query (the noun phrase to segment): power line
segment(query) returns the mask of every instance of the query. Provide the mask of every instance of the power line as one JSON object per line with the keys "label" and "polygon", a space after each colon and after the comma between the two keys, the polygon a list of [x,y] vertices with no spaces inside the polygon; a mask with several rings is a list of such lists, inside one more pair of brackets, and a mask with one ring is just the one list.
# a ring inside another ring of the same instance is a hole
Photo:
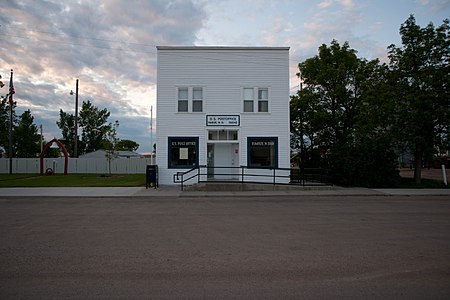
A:
{"label": "power line", "polygon": [[[76,43],[75,42],[59,41],[45,39],[38,37],[33,39],[27,36],[18,35],[16,34],[4,33],[4,35],[25,39],[32,40],[37,40],[42,42],[46,42],[59,44],[66,45],[79,46],[91,48],[95,48],[108,50],[130,52],[141,53],[154,54],[158,54],[154,51],[150,50],[143,50],[129,47],[125,49],[123,48],[113,48],[115,47],[97,45]],[[141,43],[131,42],[126,42],[117,40],[75,36],[76,35],[64,35],[56,33],[44,31],[36,30],[33,29],[28,31],[43,33],[56,36],[65,39],[69,37],[86,40],[97,41],[112,43],[118,43],[126,45],[133,45],[147,47],[155,47],[158,45]],[[239,53],[239,54],[234,53],[233,55],[237,57],[252,57],[252,55]],[[229,60],[208,58],[208,59],[222,61],[235,61],[233,60]],[[289,58],[288,61],[298,63],[299,60]],[[193,57],[185,54],[179,56],[191,58]],[[274,64],[267,64],[270,65],[276,65]],[[252,61],[247,63],[253,63]]]}

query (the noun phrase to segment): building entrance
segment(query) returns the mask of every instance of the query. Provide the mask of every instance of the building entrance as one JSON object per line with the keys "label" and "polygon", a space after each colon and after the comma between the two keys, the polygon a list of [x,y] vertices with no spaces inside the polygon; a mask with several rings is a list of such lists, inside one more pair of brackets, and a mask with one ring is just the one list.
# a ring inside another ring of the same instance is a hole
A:
{"label": "building entrance", "polygon": [[234,167],[239,167],[239,143],[208,143],[207,150],[208,160],[207,158],[208,166],[207,172],[208,180],[237,180],[239,177],[239,169]]}

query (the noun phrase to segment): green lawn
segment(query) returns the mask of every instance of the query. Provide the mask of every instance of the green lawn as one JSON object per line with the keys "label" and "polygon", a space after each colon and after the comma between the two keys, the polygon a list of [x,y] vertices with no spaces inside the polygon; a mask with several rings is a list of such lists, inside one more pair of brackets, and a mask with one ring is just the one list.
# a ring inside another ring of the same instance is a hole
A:
{"label": "green lawn", "polygon": [[42,176],[34,174],[15,174],[11,175],[7,174],[0,174],[0,188],[3,187],[115,187],[128,187],[145,186],[145,174],[114,174],[110,176],[101,174],[79,174],[59,175]]}

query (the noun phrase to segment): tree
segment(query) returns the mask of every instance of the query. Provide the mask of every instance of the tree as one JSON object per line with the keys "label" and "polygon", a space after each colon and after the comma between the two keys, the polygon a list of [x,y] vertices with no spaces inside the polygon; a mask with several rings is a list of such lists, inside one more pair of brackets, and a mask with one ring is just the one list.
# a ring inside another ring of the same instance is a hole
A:
{"label": "tree", "polygon": [[117,145],[119,140],[117,137],[117,130],[119,126],[119,122],[116,120],[114,124],[111,127],[106,133],[105,143],[104,144],[104,148],[106,151],[106,157],[108,161],[108,166],[109,174],[111,177],[111,163],[113,159],[114,159],[116,155],[115,151],[117,150]]}
{"label": "tree", "polygon": [[[9,133],[10,113],[10,108],[9,101],[8,97],[4,97],[2,96],[0,104],[0,151],[4,151],[9,158]],[[12,113],[13,111],[13,128],[17,123],[17,116],[15,113],[16,102],[13,102]],[[15,150],[12,151],[15,152]],[[14,142],[13,145],[14,147]]]}
{"label": "tree", "polygon": [[330,47],[324,44],[319,47],[319,54],[299,64],[299,74],[306,87],[291,99],[291,129],[295,135],[300,135],[300,141],[303,145],[305,137],[313,147],[319,148],[322,152],[327,153],[336,145],[348,143],[354,139],[354,134],[356,119],[361,102],[361,87],[363,80],[362,75],[366,62],[356,57],[356,51],[350,48],[347,42],[341,46],[337,41],[333,40]]}
{"label": "tree", "polygon": [[449,90],[450,80],[450,55],[449,20],[444,20],[443,24],[436,28],[431,23],[423,29],[417,24],[412,14],[400,27],[400,33],[402,40],[402,48],[390,44],[389,49],[390,68],[395,79],[395,88],[398,105],[402,108],[397,117],[403,133],[403,140],[414,155],[415,167],[414,177],[416,184],[421,182],[421,168],[424,157],[432,155],[438,149],[442,152],[449,149],[450,107],[450,94]]}
{"label": "tree", "polygon": [[135,151],[139,148],[139,144],[134,141],[126,139],[122,139],[118,141],[117,146],[117,150],[120,151]]}
{"label": "tree", "polygon": [[110,115],[106,108],[101,110],[97,107],[93,105],[90,101],[85,102],[83,101],[82,107],[80,111],[79,118],[79,124],[82,129],[82,144],[80,148],[80,153],[86,153],[94,151],[101,149],[104,145],[106,138],[106,134],[110,131],[112,127],[112,123],[107,123],[108,118]]}
{"label": "tree", "polygon": [[[383,130],[383,124],[377,118],[363,119],[368,116],[372,103],[376,103],[376,94],[387,74],[385,66],[380,65],[378,60],[369,61],[356,57],[356,51],[350,48],[347,42],[340,46],[337,41],[332,41],[330,47],[323,45],[319,47],[319,54],[299,64],[299,74],[306,87],[295,96],[291,97],[291,131],[298,136],[303,145],[309,143],[309,149],[302,149],[302,162],[315,160],[315,166],[324,166],[331,169],[334,175],[334,183],[352,185],[377,186],[386,185],[390,182],[394,182],[399,175],[395,171],[395,158],[392,147]],[[306,160],[305,153],[310,159]]]}
{"label": "tree", "polygon": [[30,110],[26,110],[19,118],[19,122],[15,130],[15,141],[16,157],[36,157],[40,150],[40,136],[38,133],[38,129],[34,122],[34,118],[31,114]]}
{"label": "tree", "polygon": [[[7,126],[7,117],[6,102],[4,102],[4,98],[2,95],[0,105],[0,158],[1,158],[5,148],[5,143],[4,145],[5,137],[5,133]],[[0,89],[4,87],[4,84],[2,80],[0,80]],[[0,74],[0,79],[2,78]]]}
{"label": "tree", "polygon": [[57,126],[61,129],[63,138],[60,140],[64,145],[70,156],[74,156],[74,143],[75,127],[75,123],[74,125],[75,118],[73,114],[71,114],[64,112],[61,108],[60,110],[60,117],[59,121],[56,122]]}

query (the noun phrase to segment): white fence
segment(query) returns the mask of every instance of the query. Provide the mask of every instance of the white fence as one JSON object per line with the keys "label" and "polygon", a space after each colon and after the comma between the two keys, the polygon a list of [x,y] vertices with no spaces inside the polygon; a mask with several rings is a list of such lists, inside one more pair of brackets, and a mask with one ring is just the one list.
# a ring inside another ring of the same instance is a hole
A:
{"label": "white fence", "polygon": [[[105,158],[68,158],[68,174],[75,173],[81,173],[85,174],[89,173],[104,174],[109,173],[108,164],[108,160]],[[111,174],[145,174],[147,165],[155,164],[156,160],[153,156],[152,158],[119,158],[111,160]],[[12,158],[12,174],[22,174],[27,173],[36,174],[40,174],[40,162],[39,158]],[[64,174],[64,157],[60,158],[44,158],[44,173],[49,167],[57,174]],[[0,158],[0,174],[9,174],[9,158]]]}

